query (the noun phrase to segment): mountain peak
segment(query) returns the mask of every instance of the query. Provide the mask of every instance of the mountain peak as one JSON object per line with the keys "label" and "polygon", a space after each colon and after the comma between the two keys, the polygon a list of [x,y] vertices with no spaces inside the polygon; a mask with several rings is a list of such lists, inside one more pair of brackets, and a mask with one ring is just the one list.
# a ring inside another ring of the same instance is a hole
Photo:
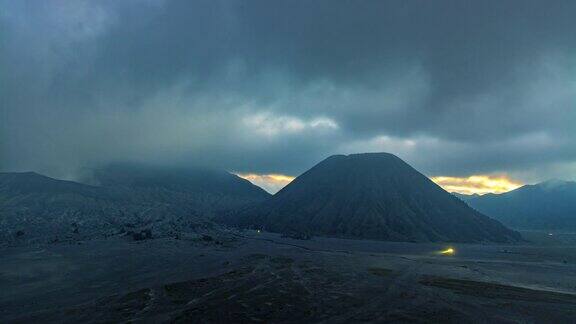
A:
{"label": "mountain peak", "polygon": [[320,235],[402,241],[495,241],[504,242],[517,240],[518,235],[495,221],[473,210],[464,203],[439,187],[426,177],[397,157],[388,153],[355,154],[331,156],[304,173],[267,201],[253,209],[242,212],[229,222],[242,226],[259,226],[275,232],[302,231]]}
{"label": "mountain peak", "polygon": [[366,153],[355,153],[347,155],[348,157],[357,158],[398,158],[397,156],[391,153],[385,152],[368,152]]}
{"label": "mountain peak", "polygon": [[351,160],[387,160],[385,159],[392,160],[402,160],[395,155],[391,153],[383,152],[372,152],[368,153],[355,153],[346,155],[344,154],[338,154],[330,156],[326,160],[334,159]]}

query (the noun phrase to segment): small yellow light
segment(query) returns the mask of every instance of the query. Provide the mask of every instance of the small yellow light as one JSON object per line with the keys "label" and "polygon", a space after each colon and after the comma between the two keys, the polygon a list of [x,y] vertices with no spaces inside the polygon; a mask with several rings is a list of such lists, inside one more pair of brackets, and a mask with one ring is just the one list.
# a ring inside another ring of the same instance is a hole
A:
{"label": "small yellow light", "polygon": [[440,251],[440,254],[445,255],[453,255],[455,252],[456,251],[452,248],[447,248],[446,250]]}

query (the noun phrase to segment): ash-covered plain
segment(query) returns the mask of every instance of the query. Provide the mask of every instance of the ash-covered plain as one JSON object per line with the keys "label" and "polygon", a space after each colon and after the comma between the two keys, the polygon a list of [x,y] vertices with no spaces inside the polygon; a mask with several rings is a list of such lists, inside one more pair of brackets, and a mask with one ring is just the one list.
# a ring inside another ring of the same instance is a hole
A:
{"label": "ash-covered plain", "polygon": [[[209,238],[187,239],[162,238],[135,242],[117,238],[81,242],[5,248],[0,251],[2,262],[0,269],[0,321],[6,323],[44,322],[49,323],[158,322],[197,323],[264,322],[268,323],[309,322],[434,322],[451,323],[570,322],[576,318],[576,256],[573,240],[500,245],[389,242],[327,238],[300,240],[283,237],[277,234],[254,231],[227,231]],[[453,248],[454,254],[441,254],[448,248]],[[548,235],[532,235],[546,241]]]}

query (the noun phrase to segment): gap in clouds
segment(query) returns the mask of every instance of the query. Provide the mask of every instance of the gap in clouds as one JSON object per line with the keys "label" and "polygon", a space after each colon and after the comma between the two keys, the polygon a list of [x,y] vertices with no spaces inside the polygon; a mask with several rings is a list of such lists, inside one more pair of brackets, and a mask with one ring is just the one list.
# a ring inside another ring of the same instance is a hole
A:
{"label": "gap in clouds", "polygon": [[[473,175],[466,177],[462,177],[440,176],[430,177],[431,180],[444,189],[449,192],[470,195],[476,194],[481,195],[489,193],[499,194],[519,188],[524,184],[516,180],[511,178],[507,175]],[[234,173],[238,176],[249,181],[254,184],[262,188],[268,192],[274,194],[293,181],[296,177],[280,174],[267,174],[245,173]]]}
{"label": "gap in clouds", "polygon": [[268,192],[274,194],[279,191],[288,184],[295,179],[295,177],[279,174],[261,174],[247,173],[249,174],[236,173],[236,175],[251,182],[252,183],[262,188]]}
{"label": "gap in clouds", "polygon": [[476,194],[481,195],[489,193],[493,193],[498,194],[510,191],[521,187],[523,184],[505,175],[474,175],[467,177],[457,177],[441,176],[431,177],[430,179],[448,192],[470,195]]}

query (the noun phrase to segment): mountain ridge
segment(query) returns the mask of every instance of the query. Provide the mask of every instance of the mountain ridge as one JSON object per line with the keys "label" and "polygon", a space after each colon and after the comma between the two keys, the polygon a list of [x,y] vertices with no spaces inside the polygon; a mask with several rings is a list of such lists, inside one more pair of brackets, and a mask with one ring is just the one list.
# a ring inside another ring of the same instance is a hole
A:
{"label": "mountain ridge", "polygon": [[[183,228],[190,228],[196,226],[208,226],[214,216],[267,198],[270,195],[260,188],[232,174],[221,171],[190,171],[189,176],[178,176],[181,171],[149,169],[143,174],[130,174],[126,170],[129,166],[118,169],[110,170],[105,168],[94,171],[103,182],[99,185],[92,185],[71,181],[54,179],[34,172],[0,173],[0,242],[29,241],[46,241],[65,238],[82,238],[107,235],[124,231],[128,228],[140,228],[152,231],[156,235],[167,235]],[[219,178],[210,185],[206,185],[214,177]]]}
{"label": "mountain ridge", "polygon": [[476,197],[462,197],[462,199],[472,207],[500,221],[509,226],[520,229],[557,230],[576,230],[576,182],[553,179],[541,183],[526,185],[514,190],[500,194],[489,194]]}
{"label": "mountain ridge", "polygon": [[223,221],[233,225],[244,227],[256,226],[275,232],[308,232],[319,235],[401,241],[484,241],[505,242],[519,240],[519,235],[493,220],[471,209],[464,203],[451,195],[395,155],[388,153],[363,153],[347,155],[332,155],[311,168],[270,198],[257,206],[226,217]]}

